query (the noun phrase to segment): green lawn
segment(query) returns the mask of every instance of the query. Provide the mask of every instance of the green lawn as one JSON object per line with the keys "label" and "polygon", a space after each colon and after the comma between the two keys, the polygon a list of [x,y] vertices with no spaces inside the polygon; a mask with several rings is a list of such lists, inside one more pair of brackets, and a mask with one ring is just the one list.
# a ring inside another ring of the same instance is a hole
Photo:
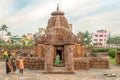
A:
{"label": "green lawn", "polygon": [[109,60],[111,65],[112,64],[116,64],[115,59],[114,57],[114,59],[110,57]]}

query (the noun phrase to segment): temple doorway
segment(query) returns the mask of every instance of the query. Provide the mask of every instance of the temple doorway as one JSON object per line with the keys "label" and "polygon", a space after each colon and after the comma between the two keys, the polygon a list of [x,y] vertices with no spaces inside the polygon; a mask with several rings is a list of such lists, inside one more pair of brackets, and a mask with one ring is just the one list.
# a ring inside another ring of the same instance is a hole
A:
{"label": "temple doorway", "polygon": [[59,65],[56,66],[58,67],[64,67],[65,66],[64,61],[64,56],[65,58],[64,53],[64,46],[55,46],[54,61],[54,63],[57,56],[58,54],[59,56]]}
{"label": "temple doorway", "polygon": [[60,56],[60,61],[63,59],[62,54],[63,56],[62,51],[63,50],[56,50],[56,54]]}

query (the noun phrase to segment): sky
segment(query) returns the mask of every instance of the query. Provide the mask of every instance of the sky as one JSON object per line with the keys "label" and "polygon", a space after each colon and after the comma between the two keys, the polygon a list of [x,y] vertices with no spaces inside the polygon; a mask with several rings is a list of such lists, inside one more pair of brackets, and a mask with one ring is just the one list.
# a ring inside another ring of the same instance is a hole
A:
{"label": "sky", "polygon": [[58,2],[60,5],[60,10],[64,12],[65,14],[65,16],[68,21],[68,23],[73,25],[72,28],[73,33],[81,32],[85,32],[87,30],[91,33],[96,32],[96,30],[104,29],[108,30],[111,34],[120,34],[120,0],[0,0],[0,26],[2,26],[4,24],[8,26],[9,27],[8,32],[9,30],[12,34],[13,35],[20,35],[30,33],[34,33],[38,32],[38,28],[44,28],[47,26],[48,20],[51,16],[51,13],[56,10],[57,4]]}

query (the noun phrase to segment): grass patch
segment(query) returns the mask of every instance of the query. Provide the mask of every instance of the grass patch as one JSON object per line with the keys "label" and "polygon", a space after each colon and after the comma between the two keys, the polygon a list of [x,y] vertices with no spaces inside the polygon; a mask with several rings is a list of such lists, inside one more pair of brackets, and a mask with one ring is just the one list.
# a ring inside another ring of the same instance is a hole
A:
{"label": "grass patch", "polygon": [[116,64],[115,58],[110,57],[109,60],[111,65],[112,64]]}

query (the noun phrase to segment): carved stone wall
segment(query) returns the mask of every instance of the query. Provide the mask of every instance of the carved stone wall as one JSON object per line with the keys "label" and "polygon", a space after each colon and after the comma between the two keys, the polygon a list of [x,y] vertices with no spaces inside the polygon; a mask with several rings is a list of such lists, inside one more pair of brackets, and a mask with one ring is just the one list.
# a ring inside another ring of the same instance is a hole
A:
{"label": "carved stone wall", "polygon": [[90,57],[89,64],[90,68],[109,68],[109,59],[106,57]]}
{"label": "carved stone wall", "polygon": [[73,45],[65,45],[64,49],[65,51],[65,55],[66,53],[65,58],[65,71],[69,72],[73,72],[74,70],[74,61],[73,57],[74,51],[75,46]]}
{"label": "carved stone wall", "polygon": [[52,45],[46,45],[43,53],[45,54],[45,71],[48,72],[52,72],[53,71],[53,67],[54,61],[53,62],[54,58],[53,56],[54,54],[54,46]]}
{"label": "carved stone wall", "polygon": [[109,59],[108,61],[107,57],[92,57],[88,58],[82,57],[80,58],[75,58],[74,60],[74,64],[75,70],[84,69],[97,68],[109,68]]}
{"label": "carved stone wall", "polygon": [[74,66],[75,70],[83,69],[87,70],[85,69],[89,69],[89,58],[79,57],[81,58],[74,58]]}
{"label": "carved stone wall", "polygon": [[116,57],[116,64],[120,64],[120,52],[117,52]]}
{"label": "carved stone wall", "polygon": [[34,54],[36,57],[40,57],[40,58],[44,57],[43,50],[45,46],[44,44],[39,44],[36,46],[34,46]]}
{"label": "carved stone wall", "polygon": [[[44,70],[44,58],[34,57],[25,57],[24,63],[24,67],[27,69],[34,70]],[[16,63],[17,67],[20,67],[18,66],[19,62],[17,60]]]}
{"label": "carved stone wall", "polygon": [[38,54],[38,46],[34,46],[34,56],[36,56],[37,58]]}
{"label": "carved stone wall", "polygon": [[79,44],[75,44],[75,49],[74,58],[77,58],[84,57],[84,47]]}
{"label": "carved stone wall", "polygon": [[43,50],[45,46],[44,44],[38,44],[38,57],[42,57],[40,58],[44,57]]}

